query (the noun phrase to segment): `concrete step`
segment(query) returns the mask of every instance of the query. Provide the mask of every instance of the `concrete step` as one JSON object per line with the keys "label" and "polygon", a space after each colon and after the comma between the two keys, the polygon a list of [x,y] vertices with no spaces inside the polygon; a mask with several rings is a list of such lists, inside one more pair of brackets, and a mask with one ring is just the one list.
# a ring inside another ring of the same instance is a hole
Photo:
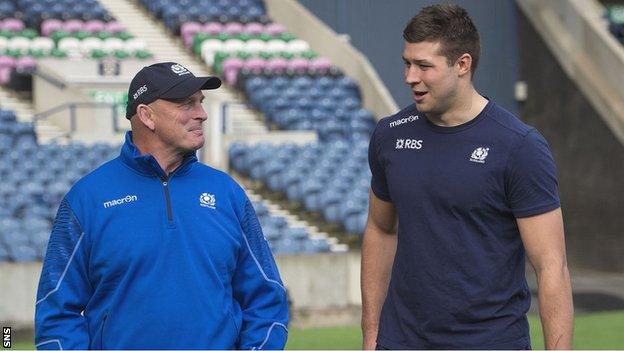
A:
{"label": "concrete step", "polygon": [[321,231],[315,226],[311,225],[294,214],[284,209],[279,205],[272,202],[255,193],[253,190],[245,189],[248,196],[253,202],[263,202],[265,203],[270,214],[276,216],[281,216],[286,218],[287,222],[290,227],[305,227],[312,238],[323,238],[329,241],[332,252],[344,252],[348,251],[348,245],[344,244],[340,244],[337,238],[331,237],[326,233]]}
{"label": "concrete step", "polygon": [[[21,97],[5,87],[0,87],[0,107],[5,109],[12,110],[16,115],[18,121],[23,122],[32,122],[34,114],[35,114],[32,102]],[[37,122],[35,130],[39,143],[45,143],[66,133],[61,127],[46,120],[41,120]]]}

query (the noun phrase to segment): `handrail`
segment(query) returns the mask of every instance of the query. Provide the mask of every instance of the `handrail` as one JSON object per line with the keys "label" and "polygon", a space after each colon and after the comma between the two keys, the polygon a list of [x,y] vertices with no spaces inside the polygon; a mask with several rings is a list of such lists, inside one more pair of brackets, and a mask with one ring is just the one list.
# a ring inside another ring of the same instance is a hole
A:
{"label": "handrail", "polygon": [[111,109],[111,114],[113,130],[115,132],[119,132],[121,131],[118,125],[117,119],[118,119],[117,105],[112,103],[96,102],[69,102],[71,103],[66,103],[56,106],[45,111],[34,115],[32,120],[33,128],[40,120],[44,120],[53,115],[66,110],[69,110],[70,124],[70,130],[62,136],[71,139],[72,134],[76,132],[77,126],[77,117],[76,110],[79,108],[107,108]]}
{"label": "handrail", "polygon": [[63,90],[68,86],[60,80],[53,77],[47,74],[43,73],[39,70],[35,68],[31,73],[31,74],[41,78],[49,83],[53,85],[57,88],[61,90]]}

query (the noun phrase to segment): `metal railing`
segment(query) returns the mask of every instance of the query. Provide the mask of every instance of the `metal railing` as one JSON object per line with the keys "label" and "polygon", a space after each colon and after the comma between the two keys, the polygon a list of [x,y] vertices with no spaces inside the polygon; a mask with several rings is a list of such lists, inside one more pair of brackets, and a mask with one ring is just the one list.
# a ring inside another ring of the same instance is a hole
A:
{"label": "metal railing", "polygon": [[81,108],[100,109],[111,109],[112,127],[114,133],[124,131],[119,128],[118,117],[118,104],[93,102],[75,102],[73,103],[66,103],[52,108],[48,110],[34,115],[32,122],[34,127],[36,127],[38,122],[58,113],[68,110],[69,111],[70,127],[68,131],[56,138],[66,138],[70,141],[77,128],[77,109]]}

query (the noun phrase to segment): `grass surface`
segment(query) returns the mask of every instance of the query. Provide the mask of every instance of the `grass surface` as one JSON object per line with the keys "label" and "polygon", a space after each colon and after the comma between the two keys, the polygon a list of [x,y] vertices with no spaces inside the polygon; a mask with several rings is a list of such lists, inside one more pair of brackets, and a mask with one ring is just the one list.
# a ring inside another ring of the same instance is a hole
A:
{"label": "grass surface", "polygon": [[[574,349],[624,349],[624,311],[580,315],[575,318]],[[304,349],[361,349],[361,332],[359,326],[349,327],[318,328],[306,329],[290,329],[289,338],[286,348],[291,350]],[[531,336],[533,349],[543,349],[543,342],[541,325],[537,316],[530,316]],[[34,349],[34,344],[30,341],[14,341],[11,349]]]}
{"label": "grass surface", "polygon": [[[574,349],[624,349],[624,311],[618,312],[611,312],[588,314],[577,316],[575,322]],[[287,349],[295,350],[300,349],[361,349],[361,332],[359,326],[351,327],[322,328],[308,329],[290,329],[289,338],[287,345]],[[544,349],[541,325],[537,316],[529,316],[532,345],[532,349]]]}

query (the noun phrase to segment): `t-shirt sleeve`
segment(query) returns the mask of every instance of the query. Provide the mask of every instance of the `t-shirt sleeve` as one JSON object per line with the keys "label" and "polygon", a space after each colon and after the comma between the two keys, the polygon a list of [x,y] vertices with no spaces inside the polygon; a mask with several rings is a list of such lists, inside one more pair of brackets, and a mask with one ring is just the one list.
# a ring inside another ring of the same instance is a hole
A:
{"label": "t-shirt sleeve", "polygon": [[560,207],[560,202],[558,194],[558,187],[556,166],[547,143],[543,136],[536,130],[531,130],[516,149],[512,151],[507,167],[507,176],[506,180],[507,196],[512,212],[516,218],[527,217],[545,213]]}
{"label": "t-shirt sleeve", "polygon": [[379,151],[380,147],[378,140],[379,128],[379,122],[370,139],[368,156],[369,166],[372,174],[371,183],[371,188],[374,194],[380,199],[391,203],[391,201],[386,180],[385,171],[382,160],[380,160],[380,155]]}

